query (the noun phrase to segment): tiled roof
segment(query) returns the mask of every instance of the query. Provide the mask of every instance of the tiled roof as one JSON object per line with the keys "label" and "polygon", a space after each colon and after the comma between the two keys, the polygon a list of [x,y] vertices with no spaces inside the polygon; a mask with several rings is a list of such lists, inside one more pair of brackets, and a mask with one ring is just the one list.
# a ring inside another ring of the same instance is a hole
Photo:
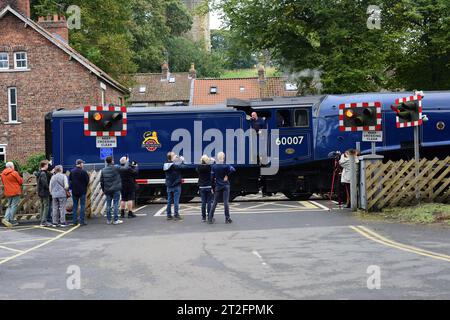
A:
{"label": "tiled roof", "polygon": [[[265,98],[270,97],[275,97],[296,96],[297,92],[286,90],[286,78],[278,77],[267,77],[264,81],[260,81],[258,77],[252,78],[215,79],[199,79],[195,80],[194,89],[193,105],[208,105],[223,104],[229,99],[240,99],[244,100]],[[217,93],[213,95],[210,91],[212,87],[217,87]]]}
{"label": "tiled roof", "polygon": [[[190,101],[191,84],[192,80],[189,77],[189,73],[171,73],[170,76],[175,78],[175,82],[171,83],[160,74],[154,74],[150,73],[144,74],[138,74],[134,76],[135,85],[132,89],[131,95],[129,101],[133,103],[139,102],[143,103],[145,102],[149,103],[156,102],[174,102],[181,101],[186,102]],[[140,93],[140,87],[145,87],[145,93]]]}
{"label": "tiled roof", "polygon": [[77,61],[90,71],[101,79],[114,87],[120,91],[127,94],[130,91],[114,79],[75,50],[66,43],[53,35],[31,19],[24,16],[8,5],[1,10],[0,14],[0,18],[4,17],[6,13],[10,12],[18,18],[22,20],[25,24],[30,26],[36,31],[49,40],[53,44],[58,47],[71,57]]}
{"label": "tiled roof", "polygon": [[270,77],[265,79],[265,81],[261,83],[261,98],[276,97],[286,97],[295,96],[297,95],[297,91],[287,90],[286,89],[287,78],[277,77]]}

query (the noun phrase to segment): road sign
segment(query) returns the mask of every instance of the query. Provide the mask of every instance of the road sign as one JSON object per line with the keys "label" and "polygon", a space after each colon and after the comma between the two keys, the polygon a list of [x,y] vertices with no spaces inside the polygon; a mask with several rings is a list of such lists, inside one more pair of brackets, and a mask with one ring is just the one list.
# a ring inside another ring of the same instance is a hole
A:
{"label": "road sign", "polygon": [[96,137],[96,147],[99,148],[117,148],[117,138],[115,137]]}
{"label": "road sign", "polygon": [[362,141],[365,142],[383,142],[383,132],[381,131],[365,131],[363,132]]}
{"label": "road sign", "polygon": [[101,148],[100,151],[100,156],[101,160],[107,160],[105,159],[109,156],[113,156],[113,148]]}

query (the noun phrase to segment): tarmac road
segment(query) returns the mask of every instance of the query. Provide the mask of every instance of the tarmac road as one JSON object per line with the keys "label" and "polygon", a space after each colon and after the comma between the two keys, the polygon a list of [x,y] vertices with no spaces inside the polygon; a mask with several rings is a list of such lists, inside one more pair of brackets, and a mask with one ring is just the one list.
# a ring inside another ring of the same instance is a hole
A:
{"label": "tarmac road", "polygon": [[[439,226],[415,226],[359,220],[344,210],[327,210],[324,206],[335,206],[329,202],[294,202],[281,199],[270,199],[266,203],[251,197],[248,201],[233,204],[232,212],[233,224],[225,226],[220,207],[217,213],[217,225],[202,225],[198,212],[199,203],[183,205],[184,222],[165,221],[162,203],[141,208],[138,219],[127,219],[121,226],[108,226],[102,218],[92,219],[87,227],[58,231],[26,225],[11,231],[0,227],[0,299],[414,299],[450,299],[450,228]],[[373,279],[375,269],[380,272],[379,289],[369,289],[367,284],[379,284]],[[78,274],[74,270],[80,271],[80,289],[74,289],[71,280]]]}

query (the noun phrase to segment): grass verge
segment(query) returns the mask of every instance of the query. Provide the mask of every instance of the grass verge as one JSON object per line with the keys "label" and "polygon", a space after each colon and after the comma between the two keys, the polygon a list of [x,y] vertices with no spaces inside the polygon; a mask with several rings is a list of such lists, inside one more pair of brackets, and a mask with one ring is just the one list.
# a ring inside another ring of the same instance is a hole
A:
{"label": "grass verge", "polygon": [[369,218],[390,220],[407,223],[425,224],[442,223],[446,224],[450,226],[450,205],[433,203],[429,204],[423,204],[412,207],[398,207],[385,209],[381,212],[372,212],[368,213],[364,212],[359,212],[358,215],[363,218]]}

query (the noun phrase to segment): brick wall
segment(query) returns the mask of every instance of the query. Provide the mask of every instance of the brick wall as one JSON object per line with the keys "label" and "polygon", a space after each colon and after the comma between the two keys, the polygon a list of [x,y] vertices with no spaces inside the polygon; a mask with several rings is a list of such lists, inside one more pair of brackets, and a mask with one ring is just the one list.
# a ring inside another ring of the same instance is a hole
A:
{"label": "brick wall", "polygon": [[[0,52],[9,52],[10,68],[13,69],[14,58],[13,51],[26,51],[28,55],[28,63],[30,71],[18,72],[0,72],[0,144],[6,144],[7,159],[23,161],[31,155],[45,152],[44,118],[47,113],[59,108],[76,109],[86,105],[99,105],[101,101],[101,95],[100,80],[77,61],[69,59],[69,56],[30,27],[25,28],[23,23],[16,17],[8,13],[5,17],[0,19]],[[5,124],[8,120],[8,87],[16,87],[18,95],[18,116],[20,124]],[[117,104],[122,93],[107,85],[106,96],[106,102]]]}

